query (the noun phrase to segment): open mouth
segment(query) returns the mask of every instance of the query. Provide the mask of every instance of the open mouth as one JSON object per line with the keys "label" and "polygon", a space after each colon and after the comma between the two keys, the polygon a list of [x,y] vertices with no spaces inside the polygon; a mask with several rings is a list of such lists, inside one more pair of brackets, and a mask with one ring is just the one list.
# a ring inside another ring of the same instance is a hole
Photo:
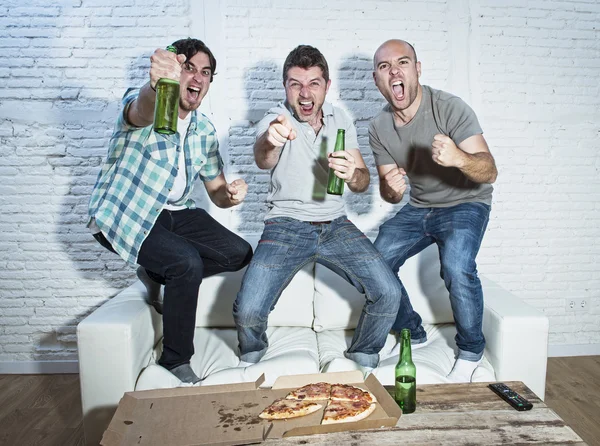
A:
{"label": "open mouth", "polygon": [[392,83],[392,89],[394,96],[397,100],[401,100],[404,99],[404,85],[402,81],[397,81]]}
{"label": "open mouth", "polygon": [[189,87],[187,88],[188,96],[192,97],[191,98],[191,99],[196,100],[199,98],[200,90],[199,88],[195,87]]}
{"label": "open mouth", "polygon": [[299,101],[300,109],[302,113],[308,115],[312,113],[314,108],[314,102],[310,101]]}

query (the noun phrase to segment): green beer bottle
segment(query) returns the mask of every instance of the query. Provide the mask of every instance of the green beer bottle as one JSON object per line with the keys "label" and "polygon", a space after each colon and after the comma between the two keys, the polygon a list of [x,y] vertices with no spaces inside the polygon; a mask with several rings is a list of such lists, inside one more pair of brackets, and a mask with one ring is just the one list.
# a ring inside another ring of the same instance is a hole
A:
{"label": "green beer bottle", "polygon": [[[170,135],[177,133],[177,126],[180,92],[180,86],[179,81],[166,78],[160,78],[156,85],[156,94],[154,120],[154,129],[157,133]],[[166,48],[169,52],[177,53],[177,49],[171,45]]]}
{"label": "green beer bottle", "polygon": [[[314,181],[312,197],[313,200],[321,202],[325,200],[326,194],[326,186],[323,182],[323,176],[318,174],[324,174],[328,169],[328,153],[327,155],[328,147],[328,138],[324,135],[321,140],[319,156],[317,161],[318,165],[315,174]],[[323,167],[323,171],[319,168],[322,166]]]}
{"label": "green beer bottle", "polygon": [[395,399],[404,414],[414,413],[416,406],[416,367],[412,360],[410,329],[402,329],[401,334],[401,345],[399,361],[395,369]]}
{"label": "green beer bottle", "polygon": [[[344,180],[336,176],[333,169],[329,168],[329,172],[327,189],[327,193],[333,195],[342,195],[344,188]],[[345,150],[345,129],[338,129],[337,134],[334,152],[343,151]]]}

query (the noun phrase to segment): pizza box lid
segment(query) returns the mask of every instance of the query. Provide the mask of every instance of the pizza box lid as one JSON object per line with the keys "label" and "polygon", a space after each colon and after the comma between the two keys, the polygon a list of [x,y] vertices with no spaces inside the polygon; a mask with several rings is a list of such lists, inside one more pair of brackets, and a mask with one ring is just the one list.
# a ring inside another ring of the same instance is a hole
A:
{"label": "pizza box lid", "polygon": [[[123,397],[101,441],[101,446],[135,445],[231,445],[259,443],[265,439],[395,426],[401,412],[398,406],[376,378],[372,374],[365,381],[360,371],[286,376],[278,378],[271,389],[258,388],[264,381],[264,375],[255,382],[224,385],[191,387],[128,392]],[[321,381],[355,385],[370,391],[378,400],[377,408],[367,419],[356,422],[327,425],[320,425],[324,408],[310,415],[292,419],[270,421],[259,418],[258,414],[276,399],[283,397],[291,390],[307,384]]]}

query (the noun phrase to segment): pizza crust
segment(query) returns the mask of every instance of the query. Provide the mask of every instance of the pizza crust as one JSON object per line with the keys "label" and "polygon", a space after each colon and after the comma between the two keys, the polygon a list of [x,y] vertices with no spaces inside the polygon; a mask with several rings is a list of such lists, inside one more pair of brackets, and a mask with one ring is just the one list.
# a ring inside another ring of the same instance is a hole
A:
{"label": "pizza crust", "polygon": [[269,406],[262,411],[259,415],[260,418],[270,420],[275,420],[293,418],[304,416],[320,410],[323,406],[315,402],[295,400],[291,400],[283,398],[275,401]]}
{"label": "pizza crust", "polygon": [[[325,411],[323,419],[321,424],[325,425],[328,424],[332,424],[354,422],[362,420],[371,415],[376,408],[376,404],[372,403],[364,406],[361,412],[355,413],[358,411],[352,405],[356,402],[346,401],[335,401],[331,400]],[[343,413],[348,411],[348,415]]]}

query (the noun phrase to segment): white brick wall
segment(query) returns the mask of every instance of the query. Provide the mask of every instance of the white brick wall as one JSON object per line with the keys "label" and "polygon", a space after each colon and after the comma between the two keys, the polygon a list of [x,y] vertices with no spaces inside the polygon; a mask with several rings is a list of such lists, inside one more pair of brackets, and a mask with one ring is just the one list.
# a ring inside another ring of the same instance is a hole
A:
{"label": "white brick wall", "polygon": [[[133,269],[95,243],[85,227],[88,199],[110,136],[120,97],[128,85],[140,85],[146,80],[149,54],[156,48],[188,35],[203,38],[216,54],[219,70],[203,108],[211,113],[219,132],[228,175],[245,177],[251,186],[247,201],[236,210],[212,210],[219,219],[240,232],[260,232],[269,175],[255,167],[252,157],[253,125],[268,108],[283,98],[281,67],[287,53],[300,42],[316,45],[328,58],[333,83],[328,99],[349,111],[356,120],[361,148],[373,175],[373,185],[365,195],[348,195],[349,214],[365,232],[374,237],[379,224],[398,208],[380,200],[366,133],[368,122],[383,102],[371,79],[371,54],[387,38],[402,37],[414,43],[423,65],[423,83],[458,94],[475,108],[500,170],[489,228],[479,258],[480,271],[545,312],[551,320],[551,345],[600,345],[600,272],[594,261],[600,254],[599,154],[600,118],[600,4],[595,1],[515,1],[469,0],[441,1],[366,1],[320,0],[297,2],[273,0],[170,1],[138,0],[127,6],[117,0],[32,0],[25,6],[15,0],[5,0],[0,7],[0,212],[0,363],[76,360],[76,322],[133,280]],[[566,313],[565,298],[586,298],[589,312]],[[201,190],[196,196],[205,203]]]}

